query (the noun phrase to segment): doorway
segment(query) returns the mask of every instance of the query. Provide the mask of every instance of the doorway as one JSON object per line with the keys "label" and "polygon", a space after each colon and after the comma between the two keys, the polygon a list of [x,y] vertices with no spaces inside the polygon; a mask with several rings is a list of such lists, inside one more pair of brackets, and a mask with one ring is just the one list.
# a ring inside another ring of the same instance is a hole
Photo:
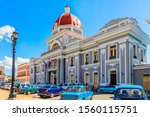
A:
{"label": "doorway", "polygon": [[89,83],[89,73],[86,73],[85,78],[85,84],[88,85]]}
{"label": "doorway", "polygon": [[146,90],[150,91],[150,74],[143,74],[142,83],[143,86],[145,90]]}
{"label": "doorway", "polygon": [[57,80],[56,75],[56,71],[54,71],[53,76],[54,79],[53,84],[56,85],[57,85]]}
{"label": "doorway", "polygon": [[95,89],[98,88],[98,73],[96,71],[94,74],[94,87]]}
{"label": "doorway", "polygon": [[70,79],[70,83],[73,84],[74,84],[74,76],[75,75],[71,74]]}
{"label": "doorway", "polygon": [[47,81],[51,84],[57,85],[57,80],[56,73],[58,72],[54,71],[50,71],[52,72],[49,72],[49,81]]}
{"label": "doorway", "polygon": [[110,71],[110,85],[116,85],[117,84],[116,81],[116,70],[112,71]]}

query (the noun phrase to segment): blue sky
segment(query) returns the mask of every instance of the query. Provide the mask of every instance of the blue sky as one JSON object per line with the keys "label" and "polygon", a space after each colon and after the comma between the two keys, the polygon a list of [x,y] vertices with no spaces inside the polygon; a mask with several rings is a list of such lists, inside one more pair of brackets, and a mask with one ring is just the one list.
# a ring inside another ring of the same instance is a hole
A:
{"label": "blue sky", "polygon": [[[19,37],[17,43],[16,49],[17,49],[16,57],[18,64],[25,61],[29,60],[29,58],[34,57],[39,57],[41,53],[47,50],[47,46],[45,42],[46,39],[51,36],[52,28],[54,22],[64,11],[65,6],[68,5],[71,7],[71,13],[77,16],[81,21],[83,26],[84,36],[91,36],[99,31],[100,28],[113,19],[124,17],[132,17],[136,19],[139,23],[143,30],[145,32],[150,35],[150,25],[144,20],[150,18],[150,0],[0,0],[0,28],[7,26],[7,25],[15,28],[19,33]],[[6,65],[6,73],[11,75],[11,52],[12,52],[11,48],[11,44],[8,40],[4,39],[0,39],[0,65]],[[148,54],[148,63],[150,63],[150,54]],[[150,47],[148,47],[148,51],[150,51]]]}

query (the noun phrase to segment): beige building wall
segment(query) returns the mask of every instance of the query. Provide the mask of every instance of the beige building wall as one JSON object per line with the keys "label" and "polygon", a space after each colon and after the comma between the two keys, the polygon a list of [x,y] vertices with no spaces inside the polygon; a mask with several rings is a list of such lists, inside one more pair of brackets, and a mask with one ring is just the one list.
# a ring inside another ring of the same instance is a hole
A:
{"label": "beige building wall", "polygon": [[4,66],[0,66],[0,82],[5,82],[6,80],[5,71],[5,67]]}

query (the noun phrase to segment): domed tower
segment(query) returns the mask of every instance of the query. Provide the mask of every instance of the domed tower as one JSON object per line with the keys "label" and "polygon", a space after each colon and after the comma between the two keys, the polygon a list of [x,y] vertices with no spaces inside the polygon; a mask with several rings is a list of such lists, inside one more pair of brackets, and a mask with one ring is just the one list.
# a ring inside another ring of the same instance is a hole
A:
{"label": "domed tower", "polygon": [[71,7],[67,6],[65,8],[65,13],[62,14],[55,22],[53,26],[53,32],[52,30],[53,35],[54,35],[64,29],[66,29],[77,33],[82,35],[83,34],[82,29],[82,25],[80,20],[75,16],[70,13],[70,8]]}

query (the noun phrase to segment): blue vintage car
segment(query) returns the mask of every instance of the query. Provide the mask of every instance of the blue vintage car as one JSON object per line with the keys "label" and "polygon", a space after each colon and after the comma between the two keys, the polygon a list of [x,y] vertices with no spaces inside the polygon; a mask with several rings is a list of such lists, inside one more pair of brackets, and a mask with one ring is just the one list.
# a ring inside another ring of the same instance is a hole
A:
{"label": "blue vintage car", "polygon": [[143,87],[139,85],[122,85],[124,86],[119,86],[116,91],[114,95],[114,100],[147,100],[147,97],[145,91]]}
{"label": "blue vintage car", "polygon": [[111,85],[107,85],[109,86],[100,87],[98,90],[98,92],[103,93],[115,93],[115,92],[117,88],[117,86]]}
{"label": "blue vintage car", "polygon": [[28,95],[32,93],[33,95],[33,93],[37,93],[38,92],[38,88],[40,88],[36,85],[30,84],[26,84],[26,86],[19,88],[19,93],[21,93],[28,94]]}
{"label": "blue vintage car", "polygon": [[67,90],[67,91],[61,94],[61,96],[60,100],[92,100],[93,92],[92,91],[88,91],[86,87],[87,86],[70,86]]}
{"label": "blue vintage car", "polygon": [[38,95],[42,98],[47,97],[51,97],[51,98],[57,95],[57,96],[61,94],[64,90],[62,87],[50,85],[44,85],[43,87],[39,89]]}
{"label": "blue vintage car", "polygon": [[51,84],[42,84],[44,85],[39,85],[38,94],[38,96],[42,95],[40,94],[46,91],[48,89],[54,86]]}

